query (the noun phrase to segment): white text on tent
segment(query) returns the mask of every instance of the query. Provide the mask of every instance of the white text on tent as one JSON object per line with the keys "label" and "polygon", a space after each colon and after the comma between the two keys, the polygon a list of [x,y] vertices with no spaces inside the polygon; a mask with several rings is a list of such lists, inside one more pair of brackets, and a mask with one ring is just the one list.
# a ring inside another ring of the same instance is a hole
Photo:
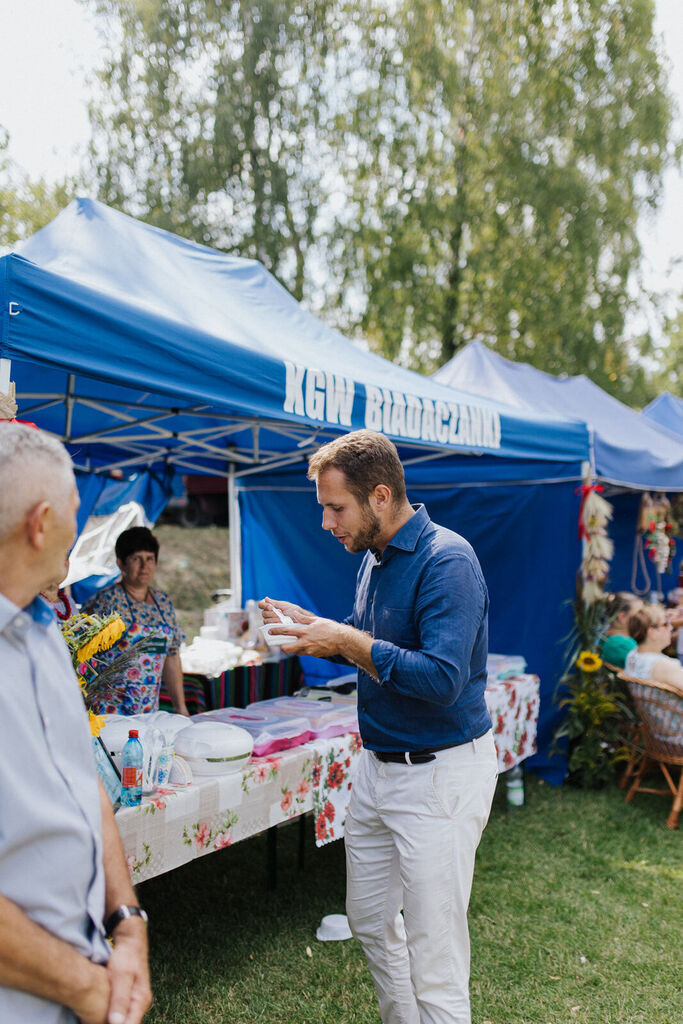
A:
{"label": "white text on tent", "polygon": [[500,416],[495,410],[425,398],[373,386],[366,385],[365,427],[394,436],[411,438],[443,444],[500,449],[501,437],[501,427]]}
{"label": "white text on tent", "polygon": [[351,426],[355,388],[354,381],[334,374],[316,369],[308,368],[285,361],[286,373],[286,393],[283,407],[285,412],[335,424]]}

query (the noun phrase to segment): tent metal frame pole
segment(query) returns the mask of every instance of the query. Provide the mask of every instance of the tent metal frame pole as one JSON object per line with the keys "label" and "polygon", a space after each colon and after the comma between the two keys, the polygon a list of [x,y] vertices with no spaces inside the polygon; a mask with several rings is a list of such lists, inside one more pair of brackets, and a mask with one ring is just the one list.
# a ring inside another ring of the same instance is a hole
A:
{"label": "tent metal frame pole", "polygon": [[238,492],[234,466],[231,462],[229,467],[228,488],[229,536],[230,571],[230,585],[232,592],[232,599],[235,607],[242,608],[241,540],[241,525]]}
{"label": "tent metal frame pole", "polygon": [[10,391],[11,369],[11,360],[7,358],[0,358],[0,394],[8,395]]}

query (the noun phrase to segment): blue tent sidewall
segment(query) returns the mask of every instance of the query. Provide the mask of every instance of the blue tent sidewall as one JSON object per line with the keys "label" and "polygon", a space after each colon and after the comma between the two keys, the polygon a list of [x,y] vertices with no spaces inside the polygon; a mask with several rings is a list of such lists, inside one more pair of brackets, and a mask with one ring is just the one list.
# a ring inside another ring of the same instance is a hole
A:
{"label": "blue tent sidewall", "polygon": [[[446,486],[422,489],[411,484],[410,473],[406,474],[410,501],[425,503],[433,520],[467,537],[480,559],[490,594],[490,651],[524,655],[530,672],[538,673],[541,681],[541,702],[536,755],[527,763],[553,784],[561,782],[566,772],[565,757],[551,752],[554,731],[560,715],[553,701],[557,681],[563,667],[563,638],[569,634],[572,622],[571,606],[581,551],[576,528],[579,504],[575,481],[531,485],[497,484],[480,487]],[[271,597],[292,600],[323,615],[340,620],[351,612],[356,578],[362,557],[348,555],[337,541],[321,529],[321,514],[312,485],[302,486],[300,478],[285,488],[280,480],[240,485],[239,496],[242,525],[243,598]],[[307,657],[303,667],[308,684],[318,685],[348,669]],[[527,725],[520,721],[515,726],[515,742],[521,741]]]}

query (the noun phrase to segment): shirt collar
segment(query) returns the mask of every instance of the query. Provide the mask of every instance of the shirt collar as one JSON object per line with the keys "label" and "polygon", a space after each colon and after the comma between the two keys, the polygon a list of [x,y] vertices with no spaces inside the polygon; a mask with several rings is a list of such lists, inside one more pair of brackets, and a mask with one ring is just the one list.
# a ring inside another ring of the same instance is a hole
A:
{"label": "shirt collar", "polygon": [[26,615],[35,623],[46,627],[54,620],[55,614],[51,604],[38,595],[22,610],[6,597],[0,593],[0,633],[19,615]]}
{"label": "shirt collar", "polygon": [[381,554],[377,549],[370,549],[374,555],[377,562],[386,562],[391,553],[390,548],[413,552],[416,547],[422,533],[431,520],[423,504],[412,505],[414,513],[389,542]]}

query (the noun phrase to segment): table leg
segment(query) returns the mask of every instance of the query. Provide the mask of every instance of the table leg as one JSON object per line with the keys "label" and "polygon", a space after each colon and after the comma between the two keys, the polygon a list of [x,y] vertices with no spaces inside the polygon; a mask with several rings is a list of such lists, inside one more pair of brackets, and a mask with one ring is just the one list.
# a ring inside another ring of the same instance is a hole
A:
{"label": "table leg", "polygon": [[298,856],[297,861],[299,871],[303,871],[305,864],[306,825],[306,814],[301,814],[299,818],[298,829],[299,829],[298,840]]}
{"label": "table leg", "polygon": [[267,830],[267,865],[266,869],[267,875],[267,890],[272,892],[276,889],[277,881],[277,827],[273,826]]}

